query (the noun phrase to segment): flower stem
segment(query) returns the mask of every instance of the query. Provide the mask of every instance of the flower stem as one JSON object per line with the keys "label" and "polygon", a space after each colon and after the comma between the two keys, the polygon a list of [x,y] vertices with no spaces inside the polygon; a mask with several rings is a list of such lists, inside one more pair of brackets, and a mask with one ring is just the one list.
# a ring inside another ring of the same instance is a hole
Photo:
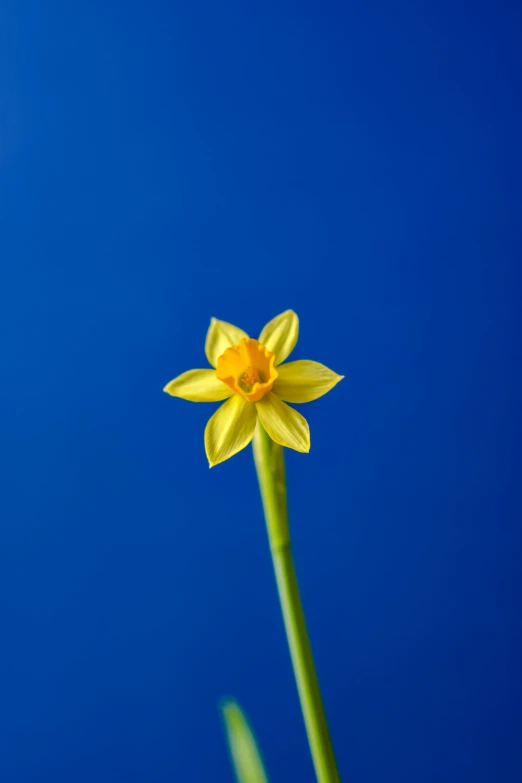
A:
{"label": "flower stem", "polygon": [[286,497],[286,485],[283,448],[272,441],[259,422],[253,442],[254,456],[267,526],[270,546],[282,612],[299,696],[317,779],[321,783],[341,783],[322,701],[294,567],[290,541]]}

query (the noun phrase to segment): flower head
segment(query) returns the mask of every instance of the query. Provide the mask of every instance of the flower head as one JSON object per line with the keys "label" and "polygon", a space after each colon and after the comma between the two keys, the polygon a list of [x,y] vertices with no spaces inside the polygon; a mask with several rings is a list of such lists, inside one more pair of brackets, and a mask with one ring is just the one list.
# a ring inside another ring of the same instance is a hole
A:
{"label": "flower head", "polygon": [[276,443],[301,452],[308,452],[310,448],[310,435],[307,420],[285,402],[300,403],[312,401],[325,394],[343,378],[318,362],[302,360],[282,364],[294,348],[298,337],[298,317],[293,311],[289,310],[274,318],[263,328],[258,340],[251,338],[237,326],[212,318],[205,344],[206,356],[214,369],[196,369],[184,373],[165,385],[164,391],[173,396],[197,402],[212,402],[226,400],[208,421],[204,437],[206,453],[211,467],[229,458],[247,446],[252,440],[258,419],[268,434]]}

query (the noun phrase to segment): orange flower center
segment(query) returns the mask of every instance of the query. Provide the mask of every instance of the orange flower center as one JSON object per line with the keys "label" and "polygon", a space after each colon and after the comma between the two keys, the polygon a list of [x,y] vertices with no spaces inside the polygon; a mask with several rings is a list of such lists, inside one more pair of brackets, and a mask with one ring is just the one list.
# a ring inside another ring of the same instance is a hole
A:
{"label": "orange flower center", "polygon": [[250,392],[252,388],[255,383],[264,383],[266,379],[265,380],[264,374],[256,369],[256,368],[249,365],[240,377],[238,382],[245,392]]}
{"label": "orange flower center", "polygon": [[218,358],[216,372],[217,377],[232,389],[235,393],[239,394],[251,402],[256,402],[270,392],[278,375],[277,370],[274,365],[275,355],[253,338],[243,338],[238,345],[229,348]]}

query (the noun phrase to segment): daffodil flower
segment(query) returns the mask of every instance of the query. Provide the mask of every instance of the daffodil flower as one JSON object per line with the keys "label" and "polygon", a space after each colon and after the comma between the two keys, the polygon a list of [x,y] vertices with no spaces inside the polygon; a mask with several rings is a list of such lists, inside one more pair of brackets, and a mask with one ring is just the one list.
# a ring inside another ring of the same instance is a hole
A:
{"label": "daffodil flower", "polygon": [[248,445],[253,438],[258,418],[271,439],[281,445],[302,452],[308,452],[310,448],[309,426],[305,418],[286,402],[301,403],[312,401],[325,394],[343,378],[325,366],[314,361],[302,360],[282,364],[293,350],[298,338],[298,317],[293,311],[289,310],[277,316],[265,326],[257,340],[249,337],[243,330],[227,322],[212,319],[206,338],[205,351],[208,360],[214,369],[198,369],[187,371],[168,383],[163,390],[170,395],[195,402],[213,402],[225,400],[207,423],[204,439],[206,452],[211,468],[231,457]]}

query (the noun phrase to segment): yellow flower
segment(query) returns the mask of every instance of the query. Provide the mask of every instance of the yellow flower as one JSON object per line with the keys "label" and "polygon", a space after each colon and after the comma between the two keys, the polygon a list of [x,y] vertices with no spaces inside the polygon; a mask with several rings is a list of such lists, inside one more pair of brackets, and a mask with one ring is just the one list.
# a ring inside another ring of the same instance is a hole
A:
{"label": "yellow flower", "polygon": [[305,418],[285,402],[300,403],[312,401],[325,394],[343,378],[323,365],[313,361],[303,360],[282,364],[294,348],[298,337],[298,317],[293,311],[289,310],[276,317],[265,326],[257,340],[251,338],[240,328],[213,318],[206,337],[205,353],[213,369],[196,369],[183,373],[165,386],[164,391],[173,396],[197,402],[211,402],[227,400],[208,421],[204,437],[206,453],[211,467],[229,458],[247,446],[252,440],[258,418],[269,436],[278,444],[303,452],[308,452],[310,448],[309,426]]}

